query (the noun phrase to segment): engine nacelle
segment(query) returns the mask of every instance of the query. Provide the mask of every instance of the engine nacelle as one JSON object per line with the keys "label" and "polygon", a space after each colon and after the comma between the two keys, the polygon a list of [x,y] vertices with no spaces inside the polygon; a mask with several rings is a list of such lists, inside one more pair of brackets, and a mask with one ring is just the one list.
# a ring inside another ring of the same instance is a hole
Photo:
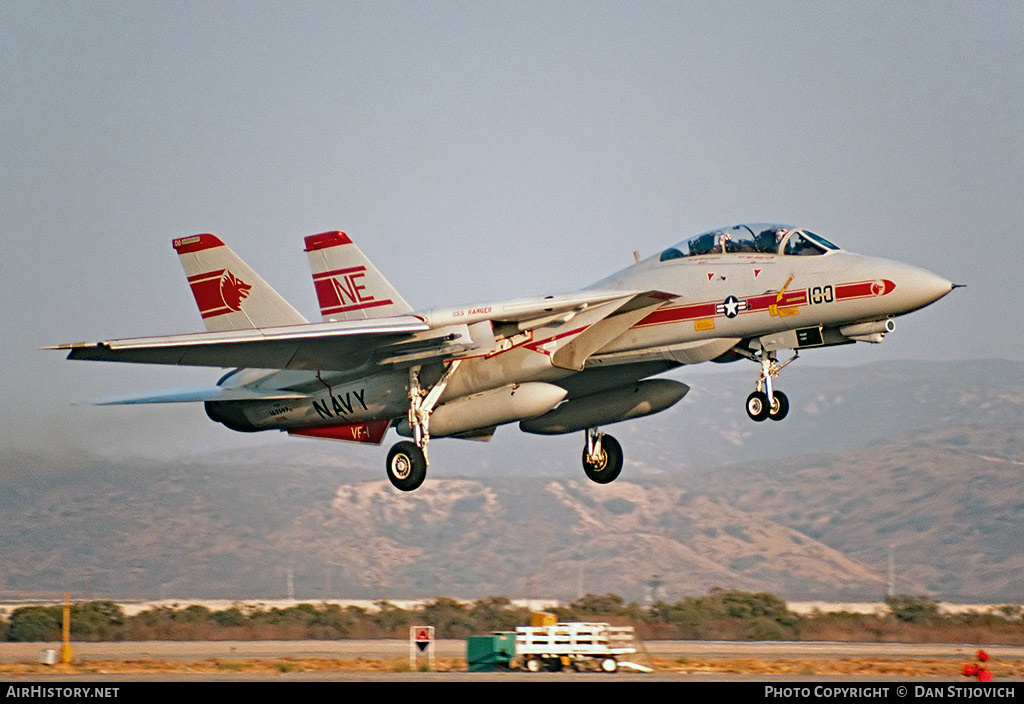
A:
{"label": "engine nacelle", "polygon": [[211,420],[222,424],[235,432],[256,432],[267,429],[258,427],[247,418],[244,411],[245,407],[245,402],[220,401],[216,402],[206,401],[204,405],[206,413]]}
{"label": "engine nacelle", "polygon": [[[456,399],[436,408],[430,416],[429,429],[431,437],[442,437],[461,434],[478,429],[487,428],[540,415],[553,408],[565,398],[567,391],[555,385],[541,382],[528,382],[521,384],[511,385]],[[408,437],[413,436],[408,420],[404,419],[395,427],[399,434]]]}
{"label": "engine nacelle", "polygon": [[642,381],[632,384],[573,399],[538,417],[522,421],[519,428],[525,432],[537,434],[563,434],[645,416],[665,410],[679,401],[690,390],[687,385],[673,380],[656,379]]}

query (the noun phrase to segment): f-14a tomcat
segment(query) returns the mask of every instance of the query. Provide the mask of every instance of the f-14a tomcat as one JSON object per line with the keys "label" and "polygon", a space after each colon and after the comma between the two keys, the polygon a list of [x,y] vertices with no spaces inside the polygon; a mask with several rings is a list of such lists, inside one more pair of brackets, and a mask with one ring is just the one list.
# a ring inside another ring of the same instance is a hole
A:
{"label": "f-14a tomcat", "polygon": [[584,433],[583,468],[590,480],[604,484],[618,477],[624,461],[620,444],[600,427],[662,411],[676,404],[690,388],[681,382],[653,377],[682,365],[752,360],[760,371],[744,408],[752,421],[783,420],[790,401],[775,385],[779,372],[805,349],[861,342],[878,343],[894,329],[893,318],[921,308],[948,294],[956,285],[938,275],[900,263],[850,253],[809,230],[760,222],[716,229],[678,243],[578,292],[414,311],[344,232],[332,231],[304,239],[323,321],[309,322],[214,235],[202,234],[172,240],[208,332],[56,345],[74,359],[234,368],[211,387],[108,399],[102,403],[204,402],[208,417],[236,431],[282,430],[294,435],[380,444],[389,428],[410,439],[394,444],[386,460],[387,477],[398,490],[411,491],[423,484],[428,464],[427,443],[435,437],[489,440],[498,426],[515,422],[528,434]]}

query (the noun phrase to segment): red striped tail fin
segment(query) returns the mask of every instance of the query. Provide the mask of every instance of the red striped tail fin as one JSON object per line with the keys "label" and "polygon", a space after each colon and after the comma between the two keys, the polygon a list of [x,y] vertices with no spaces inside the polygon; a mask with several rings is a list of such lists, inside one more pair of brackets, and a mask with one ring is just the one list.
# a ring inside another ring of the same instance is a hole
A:
{"label": "red striped tail fin", "polygon": [[308,255],[314,286],[324,321],[334,321],[387,317],[411,312],[411,308],[394,288],[344,232],[334,231],[305,237],[305,250]]}
{"label": "red striped tail fin", "polygon": [[306,319],[217,237],[209,233],[174,239],[172,244],[177,253],[207,330],[211,332],[269,327],[307,323]]}

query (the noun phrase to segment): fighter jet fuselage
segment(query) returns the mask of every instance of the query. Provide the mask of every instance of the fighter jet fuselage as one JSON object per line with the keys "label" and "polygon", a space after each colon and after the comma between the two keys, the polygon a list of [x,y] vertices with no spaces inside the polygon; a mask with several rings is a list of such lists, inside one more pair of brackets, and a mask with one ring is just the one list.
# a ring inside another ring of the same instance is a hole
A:
{"label": "fighter jet fuselage", "polygon": [[[747,399],[746,412],[752,420],[782,420],[788,414],[788,399],[773,383],[782,369],[805,349],[861,342],[879,343],[894,329],[893,318],[927,306],[955,288],[949,280],[905,264],[849,253],[810,231],[775,224],[753,224],[708,231],[668,248],[578,292],[414,312],[343,232],[322,233],[305,239],[323,323],[308,323],[213,235],[174,240],[208,333],[57,346],[70,350],[69,358],[236,367],[211,389],[114,399],[110,403],[204,401],[210,418],[238,431],[284,430],[297,435],[380,443],[390,426],[414,441],[397,443],[387,461],[388,478],[403,491],[420,486],[428,463],[425,447],[432,436],[488,439],[500,425],[518,422],[523,431],[544,435],[584,431],[583,466],[590,478],[601,483],[614,480],[623,465],[621,447],[599,427],[665,410],[680,400],[689,388],[679,381],[651,378],[682,365],[750,359],[761,367],[754,391]],[[780,363],[780,351],[792,356]]]}

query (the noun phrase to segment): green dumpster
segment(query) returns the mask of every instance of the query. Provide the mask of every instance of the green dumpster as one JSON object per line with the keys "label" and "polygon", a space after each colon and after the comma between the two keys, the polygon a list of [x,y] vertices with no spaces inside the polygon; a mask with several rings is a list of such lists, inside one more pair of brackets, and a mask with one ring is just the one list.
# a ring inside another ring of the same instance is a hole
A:
{"label": "green dumpster", "polygon": [[512,660],[515,656],[515,633],[496,633],[486,636],[472,636],[467,639],[467,655],[468,671],[475,672],[494,671],[500,669],[508,669]]}

